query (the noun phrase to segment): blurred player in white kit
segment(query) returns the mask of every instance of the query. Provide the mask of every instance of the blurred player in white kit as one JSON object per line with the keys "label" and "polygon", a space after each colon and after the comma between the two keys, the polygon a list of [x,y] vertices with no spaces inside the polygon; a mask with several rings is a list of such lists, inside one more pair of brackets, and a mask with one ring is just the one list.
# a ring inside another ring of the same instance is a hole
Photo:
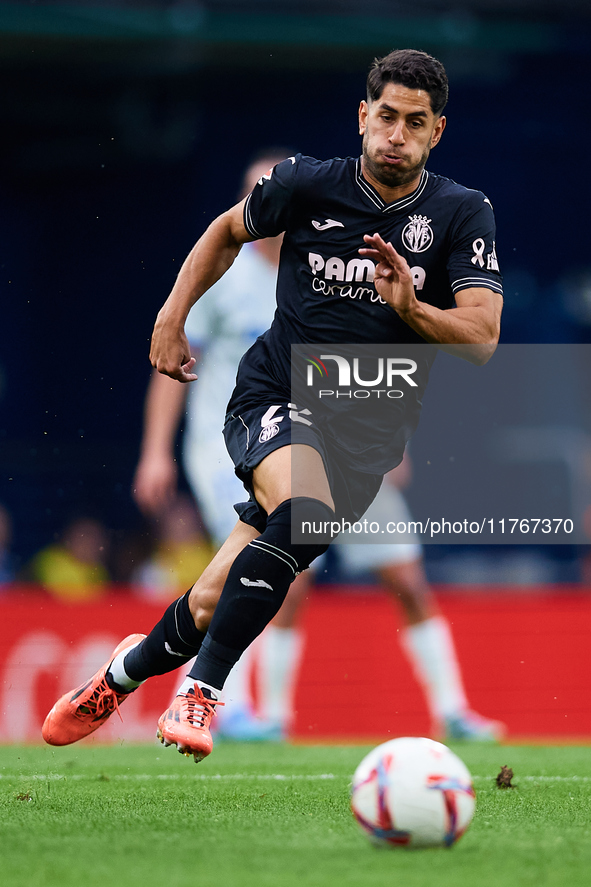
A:
{"label": "blurred player in white kit", "polygon": [[[230,533],[237,518],[232,505],[243,498],[243,486],[236,476],[221,434],[228,400],[235,384],[236,368],[245,350],[270,326],[275,308],[275,291],[282,236],[246,243],[229,271],[212,288],[212,297],[199,301],[190,312],[185,329],[196,359],[199,382],[188,387],[154,370],[147,392],[141,453],[133,484],[135,500],[144,513],[157,516],[176,493],[178,471],[173,448],[181,419],[186,409],[186,425],[183,438],[183,464],[188,479],[213,543],[220,547]],[[404,651],[423,689],[432,721],[433,734],[441,738],[480,741],[498,740],[503,734],[503,725],[470,710],[450,628],[440,611],[426,578],[420,543],[415,539],[399,544],[340,544],[335,547],[341,565],[349,574],[372,571],[401,605],[405,626],[399,634]],[[298,608],[309,586],[308,570],[294,582],[278,615],[235,665],[224,688],[225,707],[218,710],[218,733],[234,740],[276,740],[287,737],[292,716],[292,696],[303,642],[296,620]],[[405,463],[386,477],[378,496],[364,517],[380,522],[410,520],[408,511],[395,479],[405,472]],[[243,195],[249,193],[261,177],[288,153],[270,149],[254,158],[244,174]],[[249,677],[255,666],[260,695],[259,716],[254,716]]]}

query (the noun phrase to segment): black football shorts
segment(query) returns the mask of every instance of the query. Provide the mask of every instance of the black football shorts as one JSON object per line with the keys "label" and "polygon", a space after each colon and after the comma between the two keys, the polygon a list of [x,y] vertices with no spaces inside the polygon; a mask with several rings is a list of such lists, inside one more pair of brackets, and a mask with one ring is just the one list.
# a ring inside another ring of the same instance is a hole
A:
{"label": "black football shorts", "polygon": [[265,529],[267,514],[255,500],[252,485],[252,471],[270,452],[288,445],[301,444],[310,446],[319,452],[323,460],[335,506],[336,518],[354,522],[361,518],[377,494],[382,481],[382,475],[372,474],[356,469],[351,460],[327,439],[313,421],[310,413],[306,410],[300,410],[292,403],[277,403],[257,407],[227,416],[224,429],[226,446],[235,466],[235,472],[249,493],[249,502],[238,503],[234,507],[241,520],[261,532]]}

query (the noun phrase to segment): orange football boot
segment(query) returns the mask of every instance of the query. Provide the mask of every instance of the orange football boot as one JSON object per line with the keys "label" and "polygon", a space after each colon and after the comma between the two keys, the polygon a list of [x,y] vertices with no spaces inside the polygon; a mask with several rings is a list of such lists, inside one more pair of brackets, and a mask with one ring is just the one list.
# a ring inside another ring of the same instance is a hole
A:
{"label": "orange football boot", "polygon": [[132,634],[124,639],[114,650],[108,662],[87,682],[62,696],[54,705],[46,717],[42,729],[42,736],[47,743],[56,746],[61,746],[73,743],[91,734],[103,724],[115,710],[119,713],[119,706],[130,694],[117,692],[110,688],[106,680],[106,673],[114,658],[124,650],[137,644],[146,637],[142,634]]}
{"label": "orange football boot", "polygon": [[225,704],[205,696],[196,682],[194,688],[188,691],[186,695],[178,695],[159,719],[158,724],[157,737],[165,746],[176,745],[179,752],[187,756],[193,755],[195,762],[199,763],[202,759],[211,753],[213,745],[209,726],[214,715],[216,706]]}

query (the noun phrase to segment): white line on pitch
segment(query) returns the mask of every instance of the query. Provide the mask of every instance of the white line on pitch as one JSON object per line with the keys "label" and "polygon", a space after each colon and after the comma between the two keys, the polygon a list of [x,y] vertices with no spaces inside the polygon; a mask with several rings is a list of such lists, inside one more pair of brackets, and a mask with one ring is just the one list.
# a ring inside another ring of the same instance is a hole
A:
{"label": "white line on pitch", "polygon": [[[167,774],[110,774],[101,772],[94,774],[0,774],[0,780],[13,780],[20,779],[57,781],[61,780],[84,781],[82,780],[95,781],[102,779],[106,781],[178,781],[182,780],[217,781],[314,781],[344,779],[351,780],[350,775],[323,774],[201,774],[189,773]],[[518,781],[558,783],[563,782],[586,783],[591,782],[591,777],[574,775],[570,776],[524,775],[516,774],[513,778]],[[495,781],[495,775],[473,775],[473,781]]]}
{"label": "white line on pitch", "polygon": [[308,781],[331,780],[339,778],[349,779],[349,776],[338,777],[334,774],[316,774],[312,775],[300,774],[200,774],[188,773],[178,774],[57,774],[0,774],[0,780],[26,779],[41,780],[96,780],[102,778],[109,781],[122,780],[144,781],[157,780],[184,780],[191,779],[205,781],[265,780],[284,781]]}

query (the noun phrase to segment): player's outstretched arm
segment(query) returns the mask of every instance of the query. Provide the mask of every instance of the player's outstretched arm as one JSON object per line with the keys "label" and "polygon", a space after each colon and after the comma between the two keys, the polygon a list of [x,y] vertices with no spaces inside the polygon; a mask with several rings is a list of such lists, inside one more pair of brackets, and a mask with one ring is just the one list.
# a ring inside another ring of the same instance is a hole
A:
{"label": "player's outstretched arm", "polygon": [[498,343],[502,305],[502,297],[490,289],[477,287],[464,289],[456,294],[456,308],[442,310],[417,299],[409,266],[405,259],[395,250],[391,243],[386,243],[379,234],[364,236],[367,247],[359,250],[360,254],[372,259],[376,264],[374,283],[379,294],[399,315],[404,321],[427,341],[476,364],[484,364],[490,359]]}
{"label": "player's outstretched arm", "polygon": [[152,516],[158,516],[166,506],[172,502],[177,490],[178,468],[174,453],[174,442],[186,401],[187,387],[153,369],[146,395],[144,406],[144,424],[139,458],[132,484],[132,495],[137,505],[143,513]]}
{"label": "player's outstretched arm", "polygon": [[244,243],[253,239],[243,225],[243,201],[215,219],[190,252],[182,266],[171,293],[158,314],[153,333],[149,360],[158,371],[182,382],[194,381],[197,377],[191,370],[193,363],[187,338],[184,332],[184,325],[189,311],[193,305],[230,267]]}

